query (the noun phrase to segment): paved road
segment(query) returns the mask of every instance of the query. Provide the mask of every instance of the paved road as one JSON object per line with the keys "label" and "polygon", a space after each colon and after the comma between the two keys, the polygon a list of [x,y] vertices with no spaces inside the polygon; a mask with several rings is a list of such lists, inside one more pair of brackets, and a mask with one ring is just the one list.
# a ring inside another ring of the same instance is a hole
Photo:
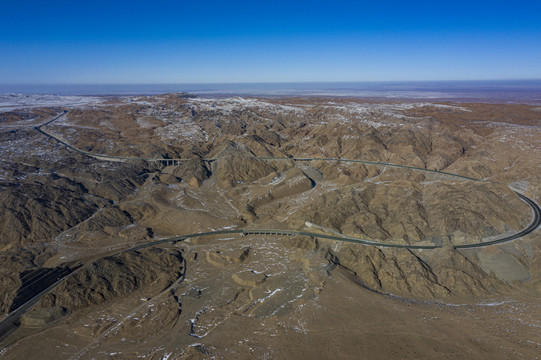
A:
{"label": "paved road", "polygon": [[82,150],[75,147],[55,135],[44,130],[43,127],[53,122],[68,113],[68,110],[63,110],[65,111],[61,114],[41,125],[34,127],[35,130],[67,147],[69,149],[85,155],[104,160],[114,161],[137,160],[159,161],[162,160],[171,160],[169,159],[145,159],[134,157],[122,157],[110,155],[93,153]]}
{"label": "paved road", "polygon": [[[306,162],[317,161],[329,161],[355,163],[359,163],[367,165],[384,166],[408,169],[450,176],[475,181],[483,181],[475,178],[452,173],[405,165],[396,164],[385,162],[380,162],[363,160],[349,159],[316,157],[318,158],[308,157],[257,157],[258,159],[265,160],[275,160],[308,161]],[[35,127],[36,130],[46,136],[60,143],[70,149],[85,155],[100,159],[115,161],[142,160],[156,162],[185,162],[192,159],[172,158],[152,158],[130,157],[115,156],[111,155],[88,152],[77,148],[64,141],[55,135],[44,130],[42,128],[68,113],[65,109],[63,113],[41,125]],[[206,158],[202,161],[212,162],[218,159],[215,158]]]}
{"label": "paved road", "polygon": [[[329,161],[353,163],[359,163],[368,165],[385,166],[408,169],[418,171],[426,172],[479,182],[483,180],[452,173],[404,165],[390,163],[351,159],[333,158],[291,157],[258,157],[258,159],[265,160],[281,160],[304,161]],[[520,198],[529,205],[532,210],[532,221],[529,226],[517,233],[507,237],[491,241],[472,244],[456,245],[455,248],[471,248],[482,247],[506,242],[517,239],[530,233],[536,229],[541,223],[541,211],[539,205],[524,195],[514,191]],[[123,160],[167,161],[187,161],[190,159],[143,158],[114,156],[103,154],[97,154],[81,150],[67,143],[54,135],[43,130],[42,127],[51,123],[69,112],[65,109],[64,112],[43,124],[34,128],[41,133],[57,141],[70,149],[83,154],[101,159],[114,161]],[[416,249],[434,249],[441,246],[423,245],[410,245],[388,244],[361,239],[317,234],[317,236],[340,241],[353,242],[365,245],[371,245],[385,247],[390,247]],[[289,231],[289,235],[298,235],[315,236],[313,233]],[[197,234],[194,236],[200,236],[220,234],[227,234],[227,232]],[[217,160],[214,158],[204,159],[202,160],[211,162]],[[229,232],[229,234],[243,232],[243,230]],[[261,230],[264,234],[268,234],[268,230]],[[191,237],[191,235],[187,235],[184,237]],[[279,230],[283,232],[286,230]]]}
{"label": "paved road", "polygon": [[[298,231],[275,229],[236,229],[232,230],[222,230],[188,234],[154,241],[116,252],[107,256],[113,256],[128,251],[138,250],[170,242],[176,242],[191,238],[221,235],[229,235],[233,234],[248,235],[294,236],[303,236],[328,239],[338,241],[366,245],[390,248],[417,249],[418,250],[431,250],[443,247],[443,245],[414,245],[383,243],[353,237],[332,235],[302,231]],[[86,266],[77,269],[75,268],[62,278],[57,281],[46,289],[36,295],[31,299],[13,312],[5,319],[0,324],[0,341],[7,337],[11,331],[17,328],[16,324],[22,315],[31,309],[41,298],[60,284],[75,271],[79,271]],[[533,215],[533,219],[529,226],[517,233],[497,240],[472,244],[455,245],[455,249],[479,248],[511,241],[526,235],[538,228],[541,223],[541,209],[534,201],[518,193],[516,194],[532,208]]]}
{"label": "paved road", "polygon": [[[190,238],[221,235],[239,234],[244,235],[304,236],[328,239],[338,241],[380,247],[424,250],[431,250],[443,247],[443,245],[415,245],[384,243],[346,236],[340,236],[309,232],[275,229],[237,229],[233,230],[222,230],[189,234],[154,241],[106,255],[113,256],[128,251],[138,250],[170,242],[176,242]],[[455,249],[479,248],[507,242],[520,238],[536,230],[541,225],[541,208],[532,200],[522,194],[515,192],[521,199],[529,205],[532,211],[532,221],[526,228],[512,235],[495,240],[480,243],[455,245]],[[7,337],[11,331],[16,328],[16,324],[22,315],[32,308],[43,296],[52,290],[73,273],[86,267],[74,268],[66,275],[35,296],[10,314],[7,318],[0,322],[0,341]],[[461,178],[473,181],[483,181],[481,180],[456,174],[403,165],[380,162],[347,159],[325,158],[261,157],[258,159],[267,160],[319,161],[331,161],[357,163],[388,166],[428,172]],[[62,114],[35,128],[40,133],[57,141],[72,150],[93,157],[111,161],[126,160],[167,161],[185,161],[189,159],[151,159],[128,157],[120,157],[101,154],[95,154],[78,149],[42,129],[42,127],[56,120],[67,113],[65,110]],[[213,161],[216,159],[206,159],[206,161]]]}
{"label": "paved road", "polygon": [[[28,301],[15,310],[10,313],[4,320],[0,322],[0,342],[7,338],[11,332],[17,329],[17,324],[21,316],[23,315],[39,302],[40,299],[60,284],[74,272],[78,269],[74,267],[64,274],[64,276],[60,278],[55,282],[37,294]],[[30,286],[33,284],[27,284]]]}
{"label": "paved road", "polygon": [[[333,158],[293,157],[256,157],[262,160],[281,160],[304,161],[328,161],[354,163],[359,163],[367,165],[386,166],[413,170],[448,176],[479,182],[484,180],[447,172],[391,163],[351,159]],[[507,242],[524,236],[532,232],[539,226],[541,221],[540,208],[533,200],[515,191],[520,198],[529,205],[532,210],[533,215],[531,224],[526,228],[516,234],[500,239],[476,244],[456,245],[455,248],[472,248],[492,245]],[[43,124],[34,128],[41,133],[57,141],[72,150],[90,156],[106,160],[134,160],[157,161],[177,161],[179,162],[188,161],[188,159],[143,158],[131,157],[122,157],[103,154],[97,154],[81,150],[67,143],[54,135],[43,130],[42,127],[51,123],[69,112],[65,109],[64,112]],[[406,246],[391,244],[382,245],[382,243],[359,239],[351,239],[351,241],[366,245],[371,245],[393,247],[405,247],[413,249],[433,249],[436,247],[406,245]],[[346,241],[347,236],[334,239],[335,240]],[[202,160],[211,162],[216,160],[215,158],[204,159]]]}

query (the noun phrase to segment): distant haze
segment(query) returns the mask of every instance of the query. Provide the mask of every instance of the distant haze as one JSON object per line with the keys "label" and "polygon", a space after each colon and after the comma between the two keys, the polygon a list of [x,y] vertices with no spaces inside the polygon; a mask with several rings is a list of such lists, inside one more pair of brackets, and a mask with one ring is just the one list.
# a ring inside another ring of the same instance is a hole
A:
{"label": "distant haze", "polygon": [[169,93],[187,92],[201,96],[310,96],[343,97],[428,99],[484,101],[499,101],[541,103],[541,80],[516,80],[512,81],[458,81],[436,82],[337,82],[305,83],[241,83],[207,84],[167,84],[91,85],[0,85],[0,93],[25,94],[90,95],[149,95]]}

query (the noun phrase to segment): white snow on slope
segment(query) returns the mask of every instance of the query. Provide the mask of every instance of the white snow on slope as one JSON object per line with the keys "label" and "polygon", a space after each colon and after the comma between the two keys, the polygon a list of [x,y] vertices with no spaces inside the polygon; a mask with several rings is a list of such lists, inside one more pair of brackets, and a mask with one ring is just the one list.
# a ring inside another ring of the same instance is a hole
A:
{"label": "white snow on slope", "polygon": [[82,96],[70,96],[48,95],[41,95],[9,94],[0,94],[0,112],[12,111],[18,109],[44,107],[50,107],[61,106],[72,107],[100,103],[108,100],[104,97]]}

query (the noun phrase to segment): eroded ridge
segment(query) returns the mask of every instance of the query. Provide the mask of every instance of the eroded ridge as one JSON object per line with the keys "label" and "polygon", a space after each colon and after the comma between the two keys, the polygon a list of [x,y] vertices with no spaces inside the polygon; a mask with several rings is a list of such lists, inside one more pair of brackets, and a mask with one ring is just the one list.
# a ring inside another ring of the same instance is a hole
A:
{"label": "eroded ridge", "polygon": [[[507,124],[497,117],[512,113],[510,108],[475,104],[386,104],[318,99],[198,99],[182,94],[156,97],[119,98],[66,109],[35,110],[0,116],[6,122],[1,147],[20,167],[8,166],[0,174],[7,206],[2,218],[11,218],[12,231],[6,232],[2,258],[14,268],[4,281],[5,294],[0,305],[13,312],[0,324],[6,346],[0,354],[10,359],[33,346],[62,349],[59,358],[142,357],[170,358],[199,357],[288,357],[286,347],[315,339],[311,347],[328,355],[318,343],[344,330],[333,342],[342,346],[354,335],[356,353],[363,353],[358,340],[382,331],[393,344],[399,344],[406,333],[434,344],[433,356],[459,337],[489,339],[487,345],[468,346],[471,355],[493,354],[490,339],[502,326],[510,330],[496,343],[527,356],[535,353],[533,346],[513,347],[517,340],[539,332],[527,315],[535,313],[535,302],[518,298],[535,290],[537,274],[539,207],[534,201],[539,191],[523,171],[530,160],[510,157],[512,143],[518,154],[536,141],[519,134],[537,132],[532,124]],[[400,329],[395,339],[387,329]],[[512,112],[531,110],[516,106]]]}

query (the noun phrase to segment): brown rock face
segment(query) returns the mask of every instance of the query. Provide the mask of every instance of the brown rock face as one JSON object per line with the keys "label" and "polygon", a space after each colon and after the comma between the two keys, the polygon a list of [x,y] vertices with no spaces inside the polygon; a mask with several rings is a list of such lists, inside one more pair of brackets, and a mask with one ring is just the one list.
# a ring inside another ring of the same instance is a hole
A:
{"label": "brown rock face", "polygon": [[204,180],[208,179],[210,173],[205,163],[201,160],[196,158],[197,159],[192,159],[183,163],[172,171],[172,175],[185,181],[191,186],[196,187],[200,186]]}
{"label": "brown rock face", "polygon": [[98,208],[106,203],[103,199],[86,196],[87,191],[82,185],[67,179],[58,178],[49,180],[47,184],[34,183],[24,184],[0,184],[0,224],[4,230],[0,239],[0,245],[45,241],[56,235],[62,231],[75,225],[90,217]]}
{"label": "brown rock face", "polygon": [[53,291],[45,301],[48,305],[59,306],[69,309],[75,309],[100,304],[115,297],[121,297],[147,287],[156,287],[161,291],[178,279],[184,271],[183,258],[181,252],[169,252],[158,249],[149,249],[140,252],[136,251],[127,252],[111,257],[107,257],[99,260],[77,273]]}
{"label": "brown rock face", "polygon": [[334,190],[324,194],[312,203],[298,210],[290,219],[291,223],[300,226],[307,221],[348,234],[377,240],[402,241],[411,244],[426,240],[441,244],[449,239],[457,244],[466,241],[476,240],[512,231],[519,231],[527,225],[530,220],[528,216],[528,206],[507,188],[497,184],[447,183],[443,182],[426,184],[423,188],[416,183],[403,180],[398,180],[392,183],[355,185]]}
{"label": "brown rock face", "polygon": [[[70,105],[65,116],[62,109],[25,109],[0,113],[0,309],[4,316],[78,265],[82,265],[19,320],[22,326],[0,344],[1,359],[49,358],[62,359],[138,358],[159,359],[208,358],[416,358],[528,359],[538,357],[541,332],[537,319],[541,318],[541,237],[539,229],[521,238],[501,244],[456,250],[453,246],[500,239],[524,229],[532,220],[532,210],[512,190],[541,201],[541,125],[538,106],[505,104],[441,103],[312,98],[199,98],[177,93],[156,96],[103,98],[82,106]],[[376,247],[322,237],[346,235],[379,242]],[[390,245],[444,246],[438,249],[386,248]],[[159,159],[191,159],[166,166]],[[305,232],[302,236],[284,236],[284,229]],[[42,128],[49,137],[33,128],[61,114]],[[154,237],[165,240],[151,248],[144,248]],[[78,152],[55,140],[54,136],[87,153]],[[464,176],[456,178],[430,169]]]}
{"label": "brown rock face", "polygon": [[228,155],[217,159],[213,171],[220,186],[228,188],[236,186],[245,182],[251,182],[266,176],[276,170],[269,164],[263,160],[258,159],[252,156],[242,156]]}
{"label": "brown rock face", "polygon": [[406,297],[427,298],[457,296],[483,296],[511,291],[511,288],[493,276],[487,274],[460,253],[451,247],[442,248],[436,251],[425,260],[410,250],[384,250],[371,247],[358,247],[346,246],[338,252],[329,252],[333,261],[353,271],[363,286],[380,292],[398,295]]}
{"label": "brown rock face", "polygon": [[388,293],[406,296],[424,297],[428,298],[435,297],[445,297],[451,295],[451,290],[441,283],[428,264],[407,250],[391,252],[370,247],[366,248],[353,248],[349,247],[338,254],[338,263],[353,271],[365,286],[371,289]]}
{"label": "brown rock face", "polygon": [[427,214],[429,223],[439,223],[441,227],[441,233],[451,235],[460,231],[467,237],[479,238],[501,234],[511,231],[518,231],[527,226],[530,220],[527,215],[529,210],[527,205],[516,196],[508,187],[497,184],[488,183],[474,184],[465,183],[461,184],[454,184],[439,183],[427,187],[424,198],[428,210]]}

